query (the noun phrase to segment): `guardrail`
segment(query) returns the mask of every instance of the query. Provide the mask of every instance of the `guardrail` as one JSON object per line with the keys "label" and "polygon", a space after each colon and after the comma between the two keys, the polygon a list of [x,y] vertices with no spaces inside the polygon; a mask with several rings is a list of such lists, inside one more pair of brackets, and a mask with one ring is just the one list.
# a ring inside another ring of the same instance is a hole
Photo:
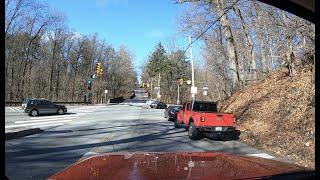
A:
{"label": "guardrail", "polygon": [[[21,106],[22,102],[23,101],[7,101],[9,102],[5,102],[6,107],[7,106],[11,105],[12,107],[12,105],[15,106]],[[90,102],[54,102],[52,103],[59,104],[93,104]]]}

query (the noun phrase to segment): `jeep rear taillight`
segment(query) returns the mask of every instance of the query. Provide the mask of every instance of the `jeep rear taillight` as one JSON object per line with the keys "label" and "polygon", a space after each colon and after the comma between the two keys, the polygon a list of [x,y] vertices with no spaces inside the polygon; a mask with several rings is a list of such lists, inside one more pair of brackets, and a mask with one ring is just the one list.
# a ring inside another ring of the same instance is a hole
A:
{"label": "jeep rear taillight", "polygon": [[201,122],[205,122],[205,117],[202,116],[200,119],[201,119]]}

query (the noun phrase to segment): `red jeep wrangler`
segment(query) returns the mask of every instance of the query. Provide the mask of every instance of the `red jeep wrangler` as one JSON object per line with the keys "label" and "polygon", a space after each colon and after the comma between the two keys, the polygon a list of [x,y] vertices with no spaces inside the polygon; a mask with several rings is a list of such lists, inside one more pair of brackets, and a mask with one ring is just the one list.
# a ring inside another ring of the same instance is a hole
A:
{"label": "red jeep wrangler", "polygon": [[218,112],[217,108],[217,104],[213,102],[199,101],[190,101],[183,104],[183,109],[179,111],[177,115],[177,119],[174,123],[175,128],[185,127],[188,131],[188,135],[190,139],[198,139],[204,134],[209,137],[216,138],[226,138],[228,137],[237,139],[240,135],[240,131],[236,129],[234,125],[235,121],[234,115],[230,113],[222,113]]}

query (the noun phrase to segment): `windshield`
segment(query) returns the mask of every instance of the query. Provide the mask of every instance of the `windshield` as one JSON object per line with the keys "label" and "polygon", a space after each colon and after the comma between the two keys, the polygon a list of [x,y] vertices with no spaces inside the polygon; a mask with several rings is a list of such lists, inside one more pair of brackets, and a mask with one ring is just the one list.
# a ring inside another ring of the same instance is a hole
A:
{"label": "windshield", "polygon": [[[178,178],[202,179],[192,176],[206,168],[209,174],[222,173],[226,179],[236,179],[227,169],[236,168],[244,174],[251,170],[240,157],[233,167],[227,165],[234,164],[229,155],[240,155],[250,159],[255,157],[277,161],[266,162],[274,173],[283,173],[287,168],[277,171],[275,167],[288,167],[278,162],[289,162],[293,165],[315,169],[315,25],[312,18],[303,19],[291,13],[304,2],[295,0],[283,1],[277,4],[293,10],[288,12],[256,0],[87,0],[4,0],[5,11],[3,60],[5,93],[5,173],[11,179],[44,179],[92,156],[101,156],[101,170],[93,160],[89,160],[88,171],[77,171],[78,175],[84,179],[117,179],[117,170],[128,168],[137,176],[144,172],[141,167],[150,168],[148,172],[157,174],[158,179],[171,179],[159,175],[168,175],[170,171],[159,172],[165,168],[173,169]],[[198,155],[187,155],[194,152],[205,153],[217,153],[208,160],[212,166],[222,171],[213,171]],[[309,3],[302,13],[307,17],[313,10],[312,5],[314,0],[305,0]],[[114,167],[114,171],[110,169],[108,177],[100,177],[104,166]],[[104,157],[105,153],[120,153],[117,158]],[[166,159],[166,155],[147,154],[152,152],[174,153]],[[138,152],[143,154],[135,157],[142,160],[130,161],[131,155]],[[261,172],[267,172],[268,166],[261,166]],[[214,157],[223,163],[214,163]],[[135,179],[149,179],[142,176]]]}

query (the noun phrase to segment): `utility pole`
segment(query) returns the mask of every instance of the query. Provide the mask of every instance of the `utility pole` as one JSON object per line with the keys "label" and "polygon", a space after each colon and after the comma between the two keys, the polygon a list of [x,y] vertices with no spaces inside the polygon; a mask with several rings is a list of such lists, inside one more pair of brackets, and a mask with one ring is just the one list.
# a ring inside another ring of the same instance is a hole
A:
{"label": "utility pole", "polygon": [[161,93],[160,86],[161,76],[159,71],[158,82],[158,90],[157,97],[160,101],[161,97]]}
{"label": "utility pole", "polygon": [[[189,34],[189,38],[190,50],[190,58],[191,62],[192,74],[192,84],[191,89],[193,89],[195,84],[194,79],[194,66],[192,54],[192,46],[191,41],[192,43],[191,37]],[[193,93],[191,93],[192,100],[195,100],[195,94]]]}
{"label": "utility pole", "polygon": [[181,104],[180,103],[180,84],[179,86],[180,83],[178,81],[178,88],[177,101],[177,105]]}

